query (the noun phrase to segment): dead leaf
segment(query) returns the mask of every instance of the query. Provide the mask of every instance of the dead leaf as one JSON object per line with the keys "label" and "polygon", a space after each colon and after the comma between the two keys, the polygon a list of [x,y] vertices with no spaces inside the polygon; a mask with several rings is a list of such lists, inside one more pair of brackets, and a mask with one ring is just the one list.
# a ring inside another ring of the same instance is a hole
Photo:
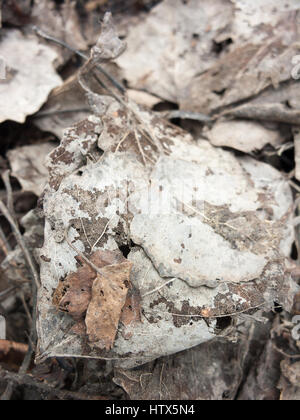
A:
{"label": "dead leaf", "polygon": [[147,108],[151,109],[156,105],[161,102],[161,99],[155,96],[141,90],[128,89],[127,92],[129,98],[133,101],[140,105],[147,107]]}
{"label": "dead leaf", "polygon": [[259,123],[247,121],[220,121],[215,124],[212,129],[206,132],[206,136],[214,146],[222,147],[229,147],[246,153],[250,153],[262,149],[265,145],[269,144],[275,147],[281,144],[285,140],[281,136],[278,130],[271,130],[264,127]]}
{"label": "dead leaf", "polygon": [[[85,314],[92,299],[92,291],[93,283],[97,276],[96,271],[88,264],[79,257],[77,259],[82,266],[78,268],[77,273],[72,273],[60,282],[53,295],[53,304],[61,311],[69,313],[74,319],[79,321]],[[116,252],[102,251],[100,250],[93,253],[89,260],[99,268],[101,268],[107,265],[115,264],[122,259],[122,254]]]}
{"label": "dead leaf", "polygon": [[45,102],[52,89],[62,84],[60,77],[53,68],[53,63],[57,56],[54,50],[47,46],[40,44],[36,36],[24,36],[20,31],[11,29],[9,30],[3,30],[0,46],[0,56],[4,61],[5,65],[13,69],[12,76],[6,80],[1,80],[0,87],[0,94],[1,98],[0,107],[0,122],[10,120],[23,123],[28,115],[35,114]]}
{"label": "dead leaf", "polygon": [[51,153],[55,147],[55,144],[51,143],[44,143],[41,144],[25,146],[11,150],[7,154],[8,159],[12,170],[12,175],[18,179],[24,191],[28,191],[32,192],[38,196],[42,194],[48,178],[48,171],[45,162],[47,155]]}
{"label": "dead leaf", "polygon": [[[66,43],[75,49],[82,51],[87,50],[88,44],[82,35],[76,7],[76,2],[70,1],[64,2],[58,7],[54,0],[40,0],[35,2],[33,8],[31,16],[31,21],[42,30],[49,34]],[[67,49],[51,44],[51,48],[57,52],[58,59],[56,65],[62,65],[74,54]]]}
{"label": "dead leaf", "polygon": [[155,362],[144,365],[132,370],[115,370],[114,382],[125,390],[131,400],[233,400],[242,378],[242,372],[238,355],[242,353],[244,355],[246,348],[243,344],[243,340],[235,344],[217,339],[212,342],[206,343],[180,353],[167,357],[161,358]]}
{"label": "dead leaf", "polygon": [[129,86],[136,89],[143,89],[169,101],[178,102],[190,80],[195,76],[204,72],[219,58],[213,51],[214,39],[218,37],[226,39],[226,29],[231,21],[233,14],[233,5],[225,0],[217,0],[213,2],[206,0],[202,0],[200,5],[198,0],[191,0],[187,2],[180,0],[165,0],[157,6],[144,18],[129,28],[129,34],[126,40],[128,50],[116,61],[123,71],[125,79],[129,82]]}
{"label": "dead leaf", "polygon": [[132,263],[128,261],[120,264],[107,266],[102,269],[102,275],[98,274],[96,279],[93,284],[92,293],[92,299],[87,311],[86,319],[85,319],[89,341],[92,345],[102,349],[111,350],[116,336],[122,309],[125,305],[127,293],[130,286],[130,275],[132,267]]}
{"label": "dead leaf", "polygon": [[78,75],[76,74],[65,81],[62,86],[60,86],[52,91],[46,103],[41,110],[35,117],[33,121],[41,130],[53,133],[60,139],[62,139],[65,129],[79,121],[83,120],[89,113],[89,108],[86,99],[85,94],[78,81]]}
{"label": "dead leaf", "polygon": [[[280,83],[287,81],[291,79],[292,63],[293,56],[297,55],[299,50],[298,44],[296,43],[288,47],[282,42],[277,39],[267,45],[255,45],[251,43],[244,46],[239,46],[225,55],[213,66],[208,71],[193,79],[187,88],[185,94],[181,102],[181,109],[188,111],[194,111],[209,114],[239,102],[259,95],[264,89],[273,87],[277,88]],[[235,63],[234,67],[231,63]]]}

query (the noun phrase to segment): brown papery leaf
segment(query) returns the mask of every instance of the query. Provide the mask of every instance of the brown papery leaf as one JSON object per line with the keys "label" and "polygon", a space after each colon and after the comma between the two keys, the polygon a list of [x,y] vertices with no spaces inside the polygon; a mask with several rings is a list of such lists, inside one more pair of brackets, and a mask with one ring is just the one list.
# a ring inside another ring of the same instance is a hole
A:
{"label": "brown papery leaf", "polygon": [[[76,273],[72,273],[62,280],[60,282],[53,296],[53,303],[60,311],[69,313],[75,320],[78,320],[84,316],[92,297],[92,288],[93,282],[96,278],[97,274],[95,270],[91,267],[79,257],[77,259],[82,265],[77,271]],[[92,254],[90,261],[99,268],[109,265],[116,264],[124,260],[124,258],[120,252],[103,251],[99,250]]]}
{"label": "brown papery leaf", "polygon": [[116,336],[122,309],[125,304],[128,291],[130,284],[130,275],[133,263],[127,261],[120,264],[111,265],[105,267],[101,270],[103,275],[98,274],[96,279],[93,284],[92,291],[92,299],[87,311],[86,320],[87,333],[90,343],[99,348],[109,350],[112,348]]}

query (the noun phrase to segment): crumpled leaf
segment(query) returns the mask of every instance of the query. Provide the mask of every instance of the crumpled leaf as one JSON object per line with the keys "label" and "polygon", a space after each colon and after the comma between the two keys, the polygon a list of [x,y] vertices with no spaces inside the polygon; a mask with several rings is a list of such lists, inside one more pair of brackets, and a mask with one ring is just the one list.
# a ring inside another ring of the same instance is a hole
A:
{"label": "crumpled leaf", "polygon": [[183,94],[186,86],[193,77],[207,70],[218,58],[212,51],[215,39],[221,41],[226,38],[226,29],[231,21],[233,10],[232,4],[225,0],[219,0],[212,2],[208,0],[203,1],[193,0],[186,2],[179,0],[166,0],[157,6],[144,18],[137,24],[129,28],[129,34],[126,39],[127,45],[126,52],[116,61],[124,73],[124,77],[129,83],[130,87],[146,90],[172,102],[178,102]]}
{"label": "crumpled leaf", "polygon": [[[112,347],[121,315],[124,322],[131,323],[134,318],[128,320],[129,312],[134,313],[130,308],[132,304],[132,299],[126,300],[128,291],[131,285],[130,280],[130,275],[132,263],[126,260],[120,252],[114,252],[98,250],[92,254],[89,261],[101,270],[101,274],[97,273],[91,266],[80,257],[76,257],[81,265],[76,272],[70,274],[65,279],[61,280],[53,295],[53,303],[60,311],[65,312],[72,316],[77,323],[72,330],[80,335],[86,332],[92,345],[101,349],[105,348],[108,350]],[[85,326],[81,320],[85,319]],[[122,312],[123,306],[125,313]]]}
{"label": "crumpled leaf", "polygon": [[[92,297],[92,289],[93,283],[97,276],[97,272],[88,264],[81,257],[77,257],[78,261],[81,265],[76,272],[70,274],[65,279],[61,280],[53,295],[53,303],[61,310],[70,314],[74,319],[78,320],[85,315],[87,309]],[[121,253],[97,250],[99,251],[94,252],[89,259],[93,264],[99,268],[109,265],[115,264],[123,260]]]}
{"label": "crumpled leaf", "polygon": [[[300,48],[296,42],[289,46],[285,45],[283,41],[276,38],[267,47],[263,44],[258,46],[251,43],[244,46],[239,46],[224,56],[213,66],[208,71],[192,80],[186,91],[186,95],[181,102],[181,108],[188,111],[194,111],[208,114],[224,108],[243,100],[249,99],[260,94],[263,90],[272,87],[277,87],[281,83],[291,79],[291,74],[293,66],[292,62],[292,58],[299,53]],[[235,66],[231,65],[235,62]]]}
{"label": "crumpled leaf", "polygon": [[[76,9],[76,2],[72,1],[64,2],[58,7],[55,1],[51,0],[41,0],[33,2],[34,3],[31,15],[31,23],[33,23],[48,34],[66,43],[75,49],[82,51],[87,50],[88,44],[81,32],[80,23]],[[73,53],[67,49],[51,44],[51,48],[57,52],[57,65],[62,65],[71,57]]]}
{"label": "crumpled leaf", "polygon": [[107,266],[102,269],[100,274],[98,274],[96,279],[93,284],[92,291],[92,298],[87,311],[86,319],[87,333],[89,341],[92,345],[100,349],[110,350],[113,346],[118,328],[120,318],[122,309],[125,305],[127,293],[130,286],[130,275],[132,267],[132,263],[128,261],[119,264]]}
{"label": "crumpled leaf", "polygon": [[[265,88],[278,88],[279,84],[290,79],[294,67],[292,58],[299,53],[298,38],[299,20],[297,14],[300,4],[295,0],[289,0],[279,5],[277,0],[259,1],[254,4],[251,0],[220,1],[201,1],[201,5],[195,0],[187,2],[167,0],[153,9],[149,15],[138,24],[131,27],[127,39],[128,48],[124,55],[119,58],[118,62],[130,87],[144,89],[165,99],[179,104],[182,110],[207,114],[261,94]],[[150,56],[155,58],[149,62]]]}
{"label": "crumpled leaf", "polygon": [[117,35],[117,31],[113,24],[112,17],[112,13],[105,13],[101,28],[101,33],[97,41],[95,46],[91,49],[91,55],[92,59],[96,62],[104,60],[109,60],[114,59],[120,56],[125,50],[126,46],[125,42],[120,39]]}
{"label": "crumpled leaf", "polygon": [[245,153],[250,153],[262,149],[265,145],[269,144],[275,147],[280,145],[284,140],[277,130],[271,130],[264,127],[258,123],[247,121],[219,121],[212,128],[205,133],[206,136],[214,146],[225,147],[229,147]]}
{"label": "crumpled leaf", "polygon": [[12,175],[18,179],[24,191],[28,191],[32,192],[38,196],[42,194],[48,179],[48,172],[45,164],[46,156],[55,149],[55,144],[51,143],[45,143],[41,144],[25,146],[11,150],[7,154],[8,159],[12,170]]}
{"label": "crumpled leaf", "polygon": [[35,114],[45,102],[52,89],[62,84],[60,76],[55,71],[53,67],[53,63],[57,56],[53,49],[40,44],[35,36],[24,36],[19,30],[5,30],[0,45],[0,55],[4,60],[7,66],[12,69],[12,76],[5,80],[0,80],[0,94],[1,98],[0,107],[0,122],[10,120],[23,123],[28,115]]}

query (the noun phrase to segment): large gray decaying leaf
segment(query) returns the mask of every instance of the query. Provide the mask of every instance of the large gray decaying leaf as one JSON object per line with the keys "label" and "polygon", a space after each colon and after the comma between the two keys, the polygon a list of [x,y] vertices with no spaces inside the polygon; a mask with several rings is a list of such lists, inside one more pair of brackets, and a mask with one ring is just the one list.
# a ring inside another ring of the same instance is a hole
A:
{"label": "large gray decaying leaf", "polygon": [[[285,257],[289,255],[293,236],[291,217],[292,194],[286,181],[273,167],[246,157],[238,159],[231,153],[215,148],[205,141],[194,142],[188,134],[129,101],[126,109],[113,99],[107,100],[107,111],[101,118],[92,116],[67,131],[60,146],[48,157],[50,181],[44,195],[44,211],[46,219],[44,248],[40,251],[42,286],[39,298],[39,322],[38,327],[40,342],[39,357],[54,356],[77,356],[116,359],[118,365],[130,368],[161,356],[184,350],[211,339],[218,334],[217,319],[256,308],[269,307],[275,299],[283,303],[289,294],[289,276],[285,274]],[[113,348],[109,351],[94,349],[89,339],[72,331],[73,319],[67,314],[58,313],[51,300],[60,279],[77,270],[76,256],[80,250],[88,256],[97,249],[114,251],[126,248],[130,251],[128,258],[133,264],[131,282],[141,296],[141,321],[132,325],[120,324]],[[68,232],[68,243],[63,237]]]}
{"label": "large gray decaying leaf", "polygon": [[[82,82],[95,113],[66,131],[60,145],[48,156],[49,182],[44,193],[45,241],[40,253],[42,287],[39,293],[39,319],[38,323],[39,345],[38,360],[51,356],[76,356],[114,360],[119,367],[132,368],[160,357],[178,352],[208,341],[227,331],[227,323],[221,320],[246,312],[270,308],[276,300],[289,308],[295,288],[284,262],[289,255],[294,236],[291,220],[293,199],[287,180],[272,167],[248,157],[237,157],[202,140],[196,141],[186,132],[142,108],[128,98],[119,100],[94,93]],[[86,313],[79,313],[85,319],[86,331],[68,309],[75,306],[70,297],[60,313],[52,300],[59,286],[83,271],[77,264],[83,260],[93,271],[92,298]],[[106,60],[117,55],[123,47],[111,30],[111,15],[106,15],[101,36],[92,54],[92,59]],[[128,260],[126,270],[119,265],[100,267],[90,264],[96,251],[123,253]],[[135,314],[127,312],[135,307]]]}

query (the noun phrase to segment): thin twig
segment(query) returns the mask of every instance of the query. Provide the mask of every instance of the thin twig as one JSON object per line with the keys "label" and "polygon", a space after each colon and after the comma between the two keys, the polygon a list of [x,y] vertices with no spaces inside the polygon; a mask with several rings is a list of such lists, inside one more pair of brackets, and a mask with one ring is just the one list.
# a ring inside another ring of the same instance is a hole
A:
{"label": "thin twig", "polygon": [[[32,358],[34,350],[31,343],[35,343],[37,338],[36,333],[37,309],[36,311],[37,301],[37,291],[39,287],[39,277],[35,268],[33,262],[29,253],[25,245],[21,234],[16,224],[12,218],[3,202],[0,199],[0,209],[10,224],[18,243],[22,250],[29,266],[32,272],[34,281],[32,283],[33,309],[29,347],[28,351],[25,357],[19,370],[19,374],[25,374],[29,368]],[[14,387],[13,383],[10,381],[7,386],[5,391],[2,396],[0,400],[3,401],[10,400],[12,396]]]}
{"label": "thin twig", "polygon": [[118,144],[115,150],[115,153],[119,151],[120,148],[123,143],[127,138],[130,133],[128,130],[126,133]]}
{"label": "thin twig", "polygon": [[7,206],[8,210],[15,221],[16,221],[15,211],[14,210],[14,206],[13,193],[10,181],[10,170],[6,170],[6,171],[2,173],[2,178],[5,185],[7,196]]}
{"label": "thin twig", "polygon": [[103,237],[109,225],[113,218],[111,218],[107,223],[104,228],[103,231],[100,236],[92,247],[91,250],[91,252],[93,252],[95,247],[96,247]]}
{"label": "thin twig", "polygon": [[79,250],[72,244],[68,237],[69,227],[65,230],[65,232],[64,237],[69,246],[81,257],[85,262],[99,274],[103,277],[105,278],[105,276],[101,270],[94,264]]}
{"label": "thin twig", "polygon": [[31,256],[28,250],[27,249],[22,236],[18,227],[12,217],[10,213],[4,203],[0,200],[0,210],[9,223],[12,229],[18,243],[21,248],[24,255],[27,263],[30,269],[34,279],[37,288],[39,288],[40,287],[39,276],[35,267]]}
{"label": "thin twig", "polygon": [[266,302],[265,302],[261,304],[253,307],[250,307],[244,310],[235,312],[233,313],[217,315],[210,316],[206,316],[194,314],[179,314],[165,311],[157,310],[153,309],[152,311],[145,311],[145,313],[150,314],[156,313],[170,315],[178,317],[187,317],[203,319],[212,319],[223,318],[240,315],[245,313],[251,310],[260,308],[266,305]]}
{"label": "thin twig", "polygon": [[1,225],[0,228],[0,245],[3,250],[4,254],[7,255],[8,255],[9,252],[13,250],[12,249],[3,231]]}
{"label": "thin twig", "polygon": [[163,288],[169,284],[173,283],[176,279],[177,278],[173,278],[162,285],[148,292],[143,295],[142,294],[142,298],[143,298],[152,294],[159,291]]}

